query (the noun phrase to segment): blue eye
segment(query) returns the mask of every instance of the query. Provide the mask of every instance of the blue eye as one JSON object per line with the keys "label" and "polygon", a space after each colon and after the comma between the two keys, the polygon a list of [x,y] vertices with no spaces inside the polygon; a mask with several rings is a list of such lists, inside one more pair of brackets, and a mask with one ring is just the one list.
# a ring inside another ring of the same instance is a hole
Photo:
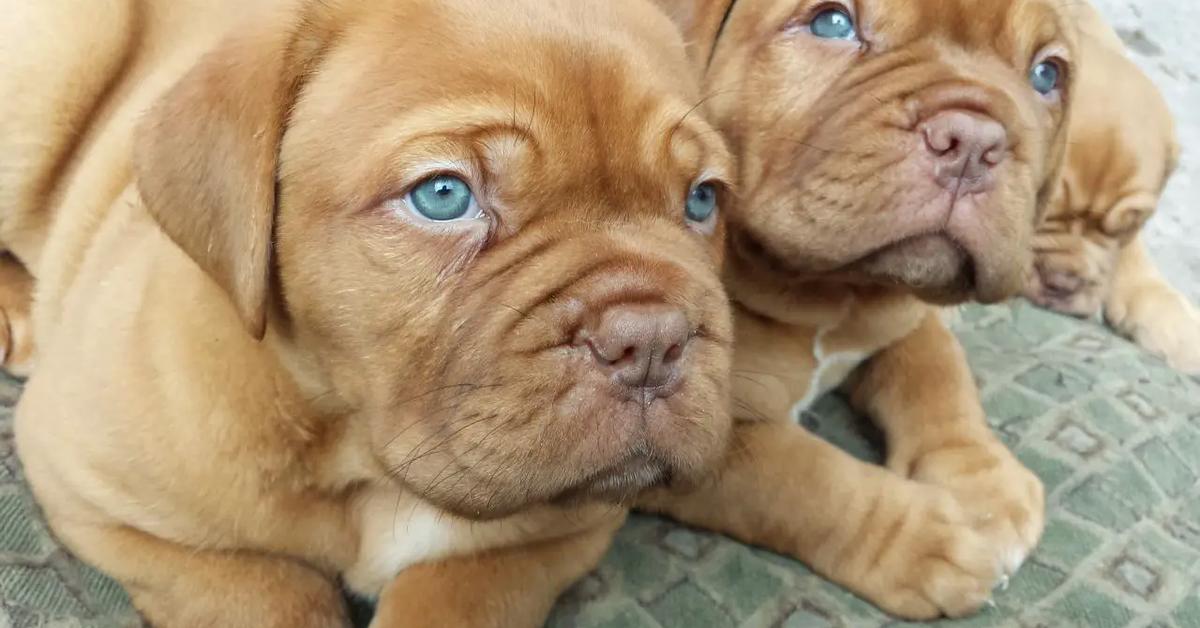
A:
{"label": "blue eye", "polygon": [[446,222],[474,216],[469,214],[475,205],[475,199],[468,184],[456,177],[448,175],[438,175],[414,187],[409,195],[409,205],[420,215],[433,221]]}
{"label": "blue eye", "polygon": [[852,41],[857,40],[857,33],[853,19],[847,11],[839,8],[831,8],[821,12],[814,17],[810,25],[810,30],[813,35],[822,38]]}
{"label": "blue eye", "polygon": [[711,218],[717,209],[717,191],[715,185],[708,183],[701,183],[690,190],[685,207],[685,214],[688,220],[699,223],[705,222]]}
{"label": "blue eye", "polygon": [[1048,95],[1060,86],[1061,76],[1061,72],[1059,64],[1054,61],[1045,61],[1034,66],[1030,72],[1030,83],[1039,94]]}

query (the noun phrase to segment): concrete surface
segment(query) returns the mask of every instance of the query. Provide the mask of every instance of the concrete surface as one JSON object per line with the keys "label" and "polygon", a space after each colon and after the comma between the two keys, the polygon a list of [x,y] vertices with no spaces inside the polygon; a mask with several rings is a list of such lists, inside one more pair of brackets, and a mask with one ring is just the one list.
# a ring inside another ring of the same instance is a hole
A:
{"label": "concrete surface", "polygon": [[1183,151],[1181,166],[1169,185],[1159,211],[1148,224],[1148,242],[1153,255],[1168,278],[1195,301],[1200,303],[1200,0],[1092,0],[1112,22],[1130,50],[1132,58],[1150,75],[1167,97],[1177,120]]}

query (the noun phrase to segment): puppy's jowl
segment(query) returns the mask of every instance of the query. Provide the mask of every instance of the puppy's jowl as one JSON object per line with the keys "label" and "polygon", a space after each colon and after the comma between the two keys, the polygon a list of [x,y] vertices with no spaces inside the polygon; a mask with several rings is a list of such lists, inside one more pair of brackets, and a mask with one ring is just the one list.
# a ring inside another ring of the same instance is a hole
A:
{"label": "puppy's jowl", "polygon": [[[654,6],[635,0],[599,2],[527,1],[230,2],[161,0],[156,2],[24,3],[5,39],[23,59],[0,70],[4,204],[0,238],[36,281],[36,368],[18,409],[17,438],[31,484],[54,530],[71,549],[124,584],[147,619],[161,626],[340,626],[346,622],[336,581],[364,594],[384,591],[377,626],[536,625],[559,591],[595,564],[633,496],[646,487],[689,484],[717,462],[727,441],[731,318],[717,271],[723,252],[722,208],[732,167],[716,132],[692,108],[700,100],[677,29]],[[506,575],[467,558],[456,575],[415,564],[483,553],[520,555]],[[4,288],[27,305],[28,275]]]}

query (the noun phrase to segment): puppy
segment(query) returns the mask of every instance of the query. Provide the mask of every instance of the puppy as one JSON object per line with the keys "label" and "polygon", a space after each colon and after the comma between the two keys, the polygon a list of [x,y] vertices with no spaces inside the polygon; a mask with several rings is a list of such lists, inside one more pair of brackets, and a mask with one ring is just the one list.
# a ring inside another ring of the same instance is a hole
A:
{"label": "puppy", "polygon": [[[969,614],[986,602],[994,586],[1014,573],[1040,537],[1044,521],[1043,486],[989,430],[964,354],[932,304],[1001,300],[1020,291],[1031,259],[1033,226],[1054,191],[1065,145],[1076,44],[1069,17],[1055,0],[946,0],[914,3],[901,0],[660,0],[685,31],[707,97],[706,108],[739,159],[739,200],[731,215],[726,285],[735,306],[735,447],[719,481],[683,497],[655,492],[645,507],[791,555],[895,615],[918,619]],[[887,440],[887,470],[859,462],[789,421],[822,394],[839,386],[884,429]]]}
{"label": "puppy", "polygon": [[[940,2],[787,0],[659,0],[687,35],[694,64],[704,80],[705,109],[727,137],[739,161],[739,198],[731,213],[726,286],[735,305],[734,444],[719,479],[684,495],[652,490],[638,505],[790,555],[897,616],[918,619],[971,614],[1018,568],[1041,536],[1044,520],[1043,486],[990,431],[962,350],[933,304],[999,300],[1019,292],[1031,262],[1033,228],[1055,190],[1065,150],[1077,46],[1069,8],[1053,0],[944,0]],[[789,421],[818,397],[839,386],[882,427],[887,439],[887,470],[860,462]],[[517,569],[529,557],[503,557],[488,566],[501,574]]]}
{"label": "puppy", "polygon": [[1069,127],[1066,163],[1057,192],[1035,238],[1036,262],[1025,296],[1042,307],[1081,317],[1091,317],[1101,313],[1119,331],[1186,373],[1200,374],[1200,317],[1192,303],[1164,280],[1145,250],[1139,232],[1158,206],[1160,195],[1177,164],[1180,151],[1170,110],[1156,86],[1126,55],[1120,38],[1089,3],[1082,2],[1071,5],[1081,32],[1080,44],[1083,61],[1077,83],[1077,105]]}
{"label": "puppy", "polygon": [[[0,68],[1,241],[11,254],[8,317],[35,329],[36,367],[17,410],[16,435],[28,479],[55,533],[77,554],[119,580],[155,626],[341,626],[348,623],[336,581],[361,594],[384,593],[375,626],[536,626],[561,590],[595,564],[633,496],[645,487],[693,482],[721,457],[728,435],[732,320],[717,268],[723,255],[721,209],[732,167],[717,132],[694,110],[699,96],[678,31],[646,1],[324,0],[130,0],[109,2],[21,3],[11,6],[0,40],[14,52]],[[450,580],[423,564],[447,556],[505,557],[519,550],[538,557],[512,579],[469,568]],[[37,302],[26,321],[31,286]]]}

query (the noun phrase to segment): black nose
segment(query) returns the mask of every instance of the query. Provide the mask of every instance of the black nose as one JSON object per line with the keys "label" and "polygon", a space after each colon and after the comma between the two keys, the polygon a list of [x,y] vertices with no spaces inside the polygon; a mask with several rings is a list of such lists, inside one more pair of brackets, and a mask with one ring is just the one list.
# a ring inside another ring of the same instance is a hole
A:
{"label": "black nose", "polygon": [[691,335],[690,325],[684,313],[679,309],[664,305],[618,305],[610,308],[600,317],[599,322],[589,333],[589,345],[597,365],[611,372],[615,380],[628,387],[642,389],[660,389],[677,380],[684,351]]}

